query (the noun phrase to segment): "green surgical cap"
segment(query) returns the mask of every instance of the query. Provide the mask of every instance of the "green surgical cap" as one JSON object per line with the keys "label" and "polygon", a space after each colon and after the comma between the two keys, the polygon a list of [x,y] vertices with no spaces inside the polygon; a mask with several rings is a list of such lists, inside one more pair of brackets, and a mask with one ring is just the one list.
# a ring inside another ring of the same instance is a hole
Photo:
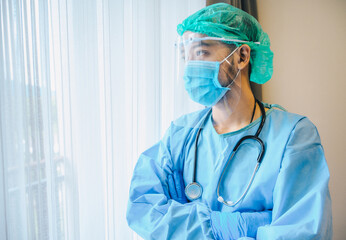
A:
{"label": "green surgical cap", "polygon": [[[228,39],[233,39],[247,41],[251,49],[251,55],[250,62],[251,66],[250,81],[260,84],[267,82],[271,78],[273,71],[273,53],[270,49],[270,40],[267,34],[262,29],[260,25],[256,19],[247,13],[231,5],[223,3],[220,3],[211,5],[200,10],[190,16],[177,26],[177,33],[182,36],[185,31],[189,31],[207,35],[211,37],[218,37]],[[259,42],[261,44],[256,44],[255,42]]]}

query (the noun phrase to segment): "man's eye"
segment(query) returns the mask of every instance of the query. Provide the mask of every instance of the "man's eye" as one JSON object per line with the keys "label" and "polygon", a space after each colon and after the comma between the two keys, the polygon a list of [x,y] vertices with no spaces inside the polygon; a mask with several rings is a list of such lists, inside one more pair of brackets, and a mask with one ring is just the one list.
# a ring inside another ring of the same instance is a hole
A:
{"label": "man's eye", "polygon": [[203,50],[199,50],[196,52],[196,56],[201,56],[206,55],[209,53],[207,51]]}

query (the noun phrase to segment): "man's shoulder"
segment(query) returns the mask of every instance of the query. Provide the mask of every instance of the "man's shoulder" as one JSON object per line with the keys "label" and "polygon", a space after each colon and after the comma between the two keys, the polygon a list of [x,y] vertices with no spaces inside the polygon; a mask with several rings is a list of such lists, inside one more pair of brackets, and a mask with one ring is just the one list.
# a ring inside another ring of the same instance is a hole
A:
{"label": "man's shoulder", "polygon": [[272,110],[271,108],[272,113],[270,114],[271,116],[272,121],[274,121],[279,125],[291,126],[292,130],[296,129],[297,128],[308,128],[312,130],[313,129],[317,130],[315,125],[314,124],[307,116],[287,111],[287,110],[278,109],[274,105],[271,105]]}

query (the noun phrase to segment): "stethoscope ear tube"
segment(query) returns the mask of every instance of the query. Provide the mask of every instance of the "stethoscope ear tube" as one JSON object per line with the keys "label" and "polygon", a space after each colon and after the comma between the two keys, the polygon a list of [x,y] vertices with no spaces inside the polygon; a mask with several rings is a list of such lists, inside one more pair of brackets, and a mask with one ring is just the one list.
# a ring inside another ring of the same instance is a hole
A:
{"label": "stethoscope ear tube", "polygon": [[261,114],[262,119],[259,127],[255,135],[253,136],[259,137],[259,135],[261,132],[264,125],[266,119],[266,115],[265,110],[263,104],[263,103],[256,99],[256,101],[259,105],[260,106]]}

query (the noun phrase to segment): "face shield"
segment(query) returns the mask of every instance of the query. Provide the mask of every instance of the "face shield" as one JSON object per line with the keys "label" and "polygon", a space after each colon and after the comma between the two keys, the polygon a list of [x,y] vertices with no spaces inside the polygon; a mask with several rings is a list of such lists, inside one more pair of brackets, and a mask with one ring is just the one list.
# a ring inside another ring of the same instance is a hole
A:
{"label": "face shield", "polygon": [[241,96],[241,72],[235,64],[234,55],[243,41],[211,37],[196,33],[191,33],[185,32],[183,36],[179,37],[176,43],[176,59],[177,64],[176,75],[177,82],[183,83],[185,89],[191,99],[195,102],[207,107],[217,106],[223,108],[225,113],[230,114],[235,110]]}

